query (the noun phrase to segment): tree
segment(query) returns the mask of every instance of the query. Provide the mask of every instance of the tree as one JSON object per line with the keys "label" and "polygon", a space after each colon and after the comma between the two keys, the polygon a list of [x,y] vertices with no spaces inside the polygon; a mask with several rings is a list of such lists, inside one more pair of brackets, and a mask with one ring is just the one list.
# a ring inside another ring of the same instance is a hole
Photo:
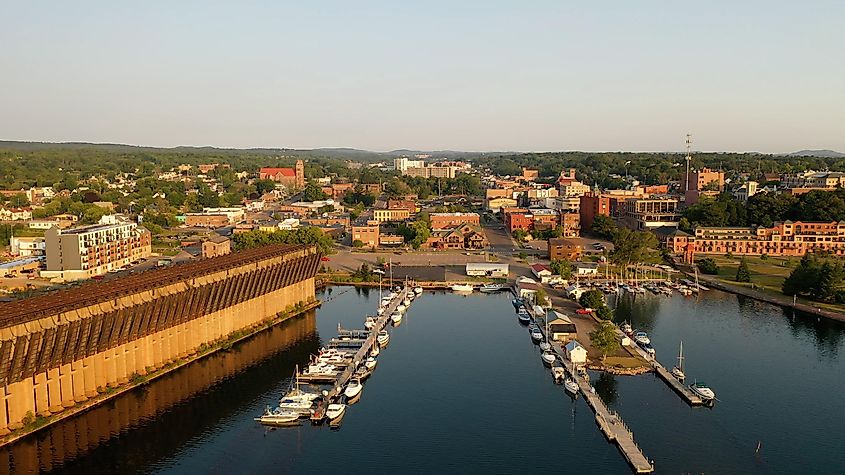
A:
{"label": "tree", "polygon": [[704,258],[697,261],[697,265],[699,270],[704,274],[717,275],[719,270],[718,266],[713,258]]}
{"label": "tree", "polygon": [[614,312],[608,305],[603,305],[595,309],[595,312],[598,317],[603,320],[612,320]]}
{"label": "tree", "polygon": [[614,235],[614,249],[610,256],[610,260],[615,263],[620,264],[625,268],[632,263],[639,263],[644,262],[655,254],[658,246],[658,242],[654,234],[649,232],[635,231],[625,228],[619,228]]}
{"label": "tree", "polygon": [[28,207],[30,203],[27,197],[24,193],[17,193],[11,197],[8,201],[9,206],[17,208]]}
{"label": "tree", "polygon": [[311,202],[312,201],[320,201],[324,200],[328,197],[322,190],[320,186],[313,182],[309,182],[306,186],[303,192],[303,200]]}
{"label": "tree", "polygon": [[564,259],[560,259],[558,260],[552,260],[550,264],[550,268],[554,274],[560,275],[562,279],[568,280],[572,274],[572,265],[568,260]]}
{"label": "tree", "polygon": [[276,184],[273,180],[266,179],[262,180],[255,181],[256,193],[261,196],[268,192],[275,190]]}
{"label": "tree", "polygon": [[352,246],[356,248],[361,248],[364,246],[364,242],[360,240],[357,239],[352,242]]}
{"label": "tree", "polygon": [[604,295],[601,291],[596,289],[592,289],[582,294],[579,299],[579,303],[586,308],[595,309],[605,305],[605,300]]}
{"label": "tree", "polygon": [[749,268],[745,257],[742,257],[735,277],[735,281],[740,282],[751,282],[751,276]]}
{"label": "tree", "polygon": [[512,233],[513,238],[517,240],[519,242],[524,242],[529,234],[524,230],[522,229],[515,229]]}
{"label": "tree", "polygon": [[548,303],[548,295],[546,291],[544,289],[540,288],[541,289],[538,289],[535,295],[535,303],[538,305],[542,306],[546,306]]}
{"label": "tree", "polygon": [[617,227],[613,219],[608,216],[602,215],[595,215],[591,228],[592,233],[600,237],[607,239],[612,239],[617,229]]}
{"label": "tree", "polygon": [[620,347],[620,343],[617,337],[615,325],[611,322],[607,321],[602,321],[594,331],[589,333],[589,336],[592,346],[601,352],[602,356],[602,361],[604,361],[607,355],[613,353]]}

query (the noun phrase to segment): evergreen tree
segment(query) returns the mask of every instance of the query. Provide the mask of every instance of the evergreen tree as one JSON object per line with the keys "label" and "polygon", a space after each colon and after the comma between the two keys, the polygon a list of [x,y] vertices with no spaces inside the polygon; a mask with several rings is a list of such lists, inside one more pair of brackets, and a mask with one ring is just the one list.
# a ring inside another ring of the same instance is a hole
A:
{"label": "evergreen tree", "polygon": [[751,282],[751,276],[746,259],[742,257],[735,277],[735,281],[740,282],[745,282],[743,283]]}

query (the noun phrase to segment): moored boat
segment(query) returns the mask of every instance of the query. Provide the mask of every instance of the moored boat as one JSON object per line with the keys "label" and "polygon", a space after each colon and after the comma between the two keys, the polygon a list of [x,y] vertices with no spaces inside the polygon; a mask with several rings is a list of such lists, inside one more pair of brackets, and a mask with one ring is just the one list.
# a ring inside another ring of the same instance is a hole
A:
{"label": "moored boat", "polygon": [[650,339],[647,334],[646,332],[640,331],[635,333],[634,332],[633,338],[635,342],[641,345],[645,345],[650,344]]}
{"label": "moored boat", "polygon": [[455,284],[450,286],[450,289],[454,292],[458,292],[469,293],[473,292],[474,288],[472,285],[468,284]]}
{"label": "moored boat", "polygon": [[504,286],[502,284],[494,283],[489,283],[491,284],[486,284],[482,286],[479,290],[482,292],[489,293],[497,292],[503,290]]}
{"label": "moored boat", "polygon": [[350,380],[347,386],[344,390],[344,395],[349,403],[357,400],[361,393],[363,388],[363,385],[359,379],[354,378]]}
{"label": "moored boat", "polygon": [[554,362],[556,360],[556,356],[550,351],[545,351],[541,354],[541,358],[546,365],[551,366]]}
{"label": "moored boat", "polygon": [[547,341],[543,341],[539,343],[539,347],[541,350],[542,351],[550,351],[551,349],[551,344]]}
{"label": "moored boat", "polygon": [[368,357],[364,362],[364,366],[370,371],[374,370],[377,364],[377,358],[373,357]]}
{"label": "moored boat", "polygon": [[254,419],[264,425],[275,426],[283,426],[297,424],[301,416],[299,412],[292,411],[279,408],[272,410],[268,405],[261,416]]}
{"label": "moored boat", "polygon": [[364,323],[364,327],[368,330],[372,329],[375,324],[375,320],[372,316],[368,316],[365,321]]}
{"label": "moored boat", "polygon": [[417,295],[419,295],[423,293],[423,288],[420,286],[418,286],[414,288],[414,293]]}
{"label": "moored boat", "polygon": [[346,408],[345,404],[336,403],[332,403],[327,406],[325,416],[329,423],[334,423],[339,422],[342,418],[345,412]]}
{"label": "moored boat", "polygon": [[394,312],[391,316],[391,320],[393,324],[394,325],[398,325],[401,323],[403,316],[401,312],[397,311],[398,312]]}
{"label": "moored boat", "polygon": [[671,369],[671,374],[680,381],[683,382],[685,378],[685,374],[683,370],[683,359],[684,361],[683,352],[683,345],[681,340],[679,351],[678,364]]}
{"label": "moored boat", "polygon": [[543,340],[544,336],[542,332],[538,327],[535,327],[530,330],[531,339],[535,341],[535,342],[539,342]]}
{"label": "moored boat", "polygon": [[524,324],[528,324],[532,321],[530,315],[524,307],[520,307],[520,311],[518,313],[518,319],[520,323]]}
{"label": "moored boat", "polygon": [[702,382],[696,382],[688,386],[689,388],[704,400],[707,401],[713,401],[715,398],[715,393],[706,383]]}
{"label": "moored boat", "polygon": [[574,396],[577,395],[579,389],[577,383],[574,379],[570,378],[567,377],[564,382],[564,385],[567,392]]}
{"label": "moored boat", "polygon": [[385,330],[383,330],[378,333],[377,339],[377,343],[383,348],[387,346],[389,342],[390,338],[390,337],[389,333]]}

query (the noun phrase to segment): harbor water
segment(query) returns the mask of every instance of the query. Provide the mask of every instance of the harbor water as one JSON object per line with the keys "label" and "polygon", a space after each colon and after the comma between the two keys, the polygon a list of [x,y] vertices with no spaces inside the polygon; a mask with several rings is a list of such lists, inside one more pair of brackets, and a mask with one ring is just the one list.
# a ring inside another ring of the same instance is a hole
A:
{"label": "harbor water", "polygon": [[[382,355],[357,404],[350,406],[339,428],[301,426],[267,431],[252,419],[277,401],[295,369],[336,333],[338,322],[346,328],[358,328],[378,304],[378,292],[339,286],[321,294],[324,305],[314,313],[291,320],[75,418],[60,423],[0,451],[0,472],[107,473],[324,473],[328,471],[380,473],[631,473],[619,451],[603,437],[583,399],[571,400],[560,386],[555,386],[524,326],[518,324],[507,294],[462,296],[448,293],[426,293],[415,300]],[[641,296],[619,300],[616,317],[650,333],[659,360],[671,368],[683,339],[687,378],[707,381],[720,398],[713,408],[690,408],[654,374],[629,377],[591,374],[598,394],[622,416],[658,473],[842,473],[845,461],[838,432],[845,417],[843,346],[845,326],[712,290],[697,298]]]}

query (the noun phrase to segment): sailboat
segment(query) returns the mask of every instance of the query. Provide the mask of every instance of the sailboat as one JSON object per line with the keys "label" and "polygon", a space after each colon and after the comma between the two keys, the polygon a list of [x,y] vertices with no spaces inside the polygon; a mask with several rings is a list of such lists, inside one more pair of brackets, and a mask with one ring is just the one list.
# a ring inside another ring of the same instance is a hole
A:
{"label": "sailboat", "polygon": [[678,364],[672,368],[671,372],[673,376],[677,378],[679,381],[684,382],[685,376],[683,369],[683,359],[684,361],[683,352],[683,345],[681,340],[678,359]]}
{"label": "sailboat", "polygon": [[545,355],[546,352],[550,352],[551,348],[551,344],[549,342],[549,336],[548,338],[549,332],[548,313],[544,319],[545,325],[545,332],[544,336],[545,336],[544,340],[539,344],[540,349],[545,353],[543,357],[544,361],[548,361],[550,363],[554,361],[554,356],[553,354],[550,362]]}

